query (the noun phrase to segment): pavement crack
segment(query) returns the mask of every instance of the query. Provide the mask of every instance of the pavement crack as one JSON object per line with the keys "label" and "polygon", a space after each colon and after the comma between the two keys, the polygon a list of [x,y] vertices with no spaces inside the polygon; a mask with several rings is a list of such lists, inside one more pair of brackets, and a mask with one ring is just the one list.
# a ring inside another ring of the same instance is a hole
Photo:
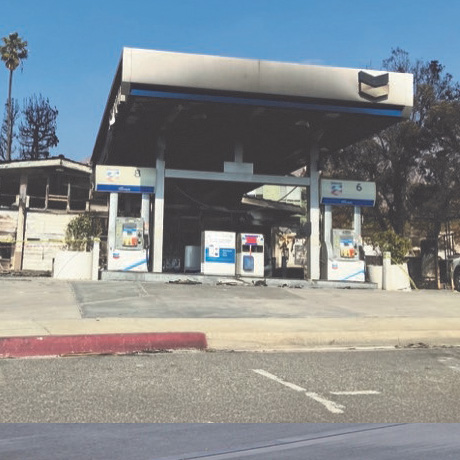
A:
{"label": "pavement crack", "polygon": [[287,438],[243,448],[231,449],[222,451],[208,452],[201,452],[164,457],[157,460],[194,460],[205,459],[212,460],[237,459],[248,456],[265,454],[292,449],[297,449],[308,446],[312,442],[353,435],[368,432],[391,429],[397,427],[407,425],[406,423],[400,423],[396,424],[390,424],[382,426],[376,426],[325,435],[315,436],[303,438]]}
{"label": "pavement crack", "polygon": [[73,282],[69,282],[67,283],[70,287],[71,292],[75,300],[76,305],[81,318],[83,318],[84,314],[82,307],[83,306],[76,289],[75,290],[75,285]]}
{"label": "pavement crack", "polygon": [[41,328],[45,330],[45,332],[49,335],[53,335],[49,328],[45,325],[42,323],[38,321],[36,321],[36,325],[37,323]]}
{"label": "pavement crack", "polygon": [[114,299],[106,299],[90,301],[79,304],[83,307],[94,305],[112,303],[115,301],[118,302],[124,302],[126,301],[138,299],[140,297],[145,298],[150,297],[154,297],[153,293],[148,295],[146,296],[138,296],[140,295],[125,297],[117,297]]}

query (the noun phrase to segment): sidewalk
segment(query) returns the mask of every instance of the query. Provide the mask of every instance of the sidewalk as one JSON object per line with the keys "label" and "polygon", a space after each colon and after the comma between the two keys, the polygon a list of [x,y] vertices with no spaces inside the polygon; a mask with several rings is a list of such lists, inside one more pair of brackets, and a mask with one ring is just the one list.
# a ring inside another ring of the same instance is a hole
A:
{"label": "sidewalk", "polygon": [[[88,282],[69,282],[43,278],[0,278],[2,297],[0,305],[0,356],[31,356],[34,349],[40,349],[36,354],[98,353],[127,352],[166,348],[190,348],[224,350],[282,350],[327,347],[366,347],[445,346],[460,345],[460,293],[445,291],[390,292],[374,290],[332,289],[302,289],[294,288],[215,285],[183,285],[160,283],[110,281]],[[64,342],[64,348],[52,348],[49,344],[57,341]]]}

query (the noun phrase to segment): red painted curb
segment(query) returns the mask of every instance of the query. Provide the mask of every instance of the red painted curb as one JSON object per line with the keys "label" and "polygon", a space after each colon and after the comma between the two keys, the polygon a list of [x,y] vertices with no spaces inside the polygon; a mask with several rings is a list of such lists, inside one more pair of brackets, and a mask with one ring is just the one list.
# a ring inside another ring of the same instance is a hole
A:
{"label": "red painted curb", "polygon": [[198,332],[169,332],[165,333],[137,333],[54,336],[10,337],[0,337],[0,358],[17,357],[50,356],[80,354],[122,354],[145,351],[154,351],[172,349],[207,349],[206,334]]}

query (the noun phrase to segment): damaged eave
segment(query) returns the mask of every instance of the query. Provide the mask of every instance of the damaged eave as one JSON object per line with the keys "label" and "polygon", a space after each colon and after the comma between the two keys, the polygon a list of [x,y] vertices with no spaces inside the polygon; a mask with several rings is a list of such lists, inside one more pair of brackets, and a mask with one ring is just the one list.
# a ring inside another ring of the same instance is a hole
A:
{"label": "damaged eave", "polygon": [[91,164],[103,163],[104,157],[107,155],[109,147],[111,128],[116,120],[120,103],[124,102],[126,94],[129,94],[129,84],[124,84],[122,80],[123,64],[123,52],[118,65],[107,100],[93,151],[91,159]]}
{"label": "damaged eave", "polygon": [[8,170],[12,171],[17,170],[31,169],[42,168],[55,168],[62,167],[67,169],[81,172],[85,173],[90,174],[92,170],[90,166],[84,164],[71,161],[66,159],[58,158],[54,158],[52,159],[45,159],[25,161],[16,161],[5,163],[0,163],[0,171],[4,170]]}
{"label": "damaged eave", "polygon": [[255,198],[244,196],[240,202],[244,205],[253,206],[258,208],[276,211],[285,212],[296,214],[299,214],[305,211],[302,208],[302,207],[290,204],[269,200]]}

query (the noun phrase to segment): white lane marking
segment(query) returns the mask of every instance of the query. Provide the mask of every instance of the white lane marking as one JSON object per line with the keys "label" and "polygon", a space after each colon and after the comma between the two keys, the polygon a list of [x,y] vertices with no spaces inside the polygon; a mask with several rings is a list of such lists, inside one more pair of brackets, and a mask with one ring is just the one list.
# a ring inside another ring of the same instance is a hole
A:
{"label": "white lane marking", "polygon": [[337,395],[351,395],[349,396],[358,395],[374,395],[381,394],[381,392],[373,390],[360,390],[358,391],[331,391],[330,394]]}
{"label": "white lane marking", "polygon": [[253,371],[261,375],[271,379],[288,387],[296,391],[302,392],[306,392],[307,391],[305,388],[301,387],[289,382],[285,381],[282,379],[262,369],[253,369]]}
{"label": "white lane marking", "polygon": [[291,389],[296,391],[305,393],[306,396],[312,399],[321,404],[329,411],[336,414],[342,414],[345,406],[339,404],[329,400],[323,397],[316,393],[312,392],[308,392],[306,389],[292,383],[286,381],[262,369],[253,369],[253,371],[261,375],[279,383]]}
{"label": "white lane marking", "polygon": [[305,394],[312,399],[323,405],[332,413],[338,414],[342,414],[344,412],[345,406],[326,399],[322,397],[316,393],[312,392],[306,392]]}
{"label": "white lane marking", "polygon": [[457,363],[457,359],[452,357],[446,357],[442,358],[438,358],[438,362],[439,362],[445,365],[452,370],[456,372],[460,372],[460,364]]}

